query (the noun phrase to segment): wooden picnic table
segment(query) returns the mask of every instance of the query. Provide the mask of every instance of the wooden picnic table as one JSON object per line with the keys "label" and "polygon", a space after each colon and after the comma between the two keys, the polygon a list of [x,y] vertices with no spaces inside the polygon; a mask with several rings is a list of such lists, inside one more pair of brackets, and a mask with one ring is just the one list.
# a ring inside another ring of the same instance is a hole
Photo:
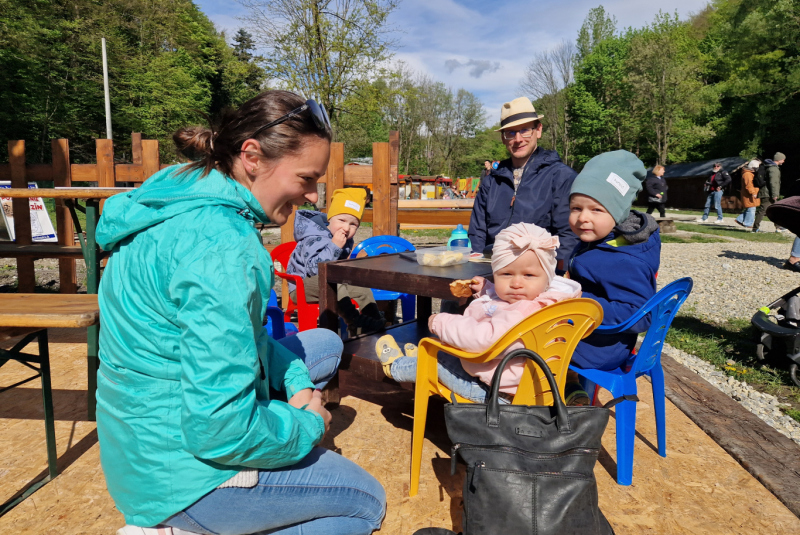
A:
{"label": "wooden picnic table", "polygon": [[[86,265],[86,285],[88,294],[97,294],[99,285],[100,271],[100,263],[103,252],[96,242],[96,228],[99,221],[101,202],[111,196],[131,190],[133,188],[78,188],[69,187],[52,189],[30,188],[12,188],[0,190],[0,196],[14,198],[45,198],[62,199],[69,210],[79,238],[80,246],[46,243],[0,243],[0,258],[32,259],[37,258],[83,258]],[[96,405],[95,397],[96,385],[96,376],[99,363],[98,355],[99,347],[99,322],[88,323],[87,339],[88,393],[89,420],[94,420]],[[76,211],[84,212],[86,216],[85,240]],[[78,203],[79,199],[84,202],[83,207]]]}
{"label": "wooden picnic table", "polygon": [[415,251],[344,260],[319,264],[320,292],[320,326],[335,330],[339,327],[336,310],[336,284],[347,284],[417,295],[417,320],[390,327],[384,332],[359,336],[346,341],[340,367],[379,381],[384,375],[374,347],[378,337],[387,333],[393,335],[400,347],[409,342],[417,344],[421,338],[431,335],[427,324],[432,312],[432,298],[457,301],[463,306],[469,298],[456,298],[451,295],[449,284],[455,279],[471,279],[476,276],[491,277],[491,265],[487,263],[467,263],[444,267],[422,266],[417,263]]}
{"label": "wooden picnic table", "polygon": [[[99,321],[99,309],[97,295],[81,294],[0,294],[0,340],[23,336],[11,349],[0,349],[0,367],[10,361],[17,361],[38,373],[11,385],[0,388],[0,393],[41,377],[43,398],[45,431],[48,462],[48,473],[44,478],[32,484],[18,495],[0,506],[0,516],[8,511],[52,479],[57,476],[57,450],[56,445],[47,329],[59,327],[80,328],[97,326]],[[33,341],[38,341],[39,351],[37,355],[22,352]],[[89,390],[89,405],[93,407],[94,391]]]}

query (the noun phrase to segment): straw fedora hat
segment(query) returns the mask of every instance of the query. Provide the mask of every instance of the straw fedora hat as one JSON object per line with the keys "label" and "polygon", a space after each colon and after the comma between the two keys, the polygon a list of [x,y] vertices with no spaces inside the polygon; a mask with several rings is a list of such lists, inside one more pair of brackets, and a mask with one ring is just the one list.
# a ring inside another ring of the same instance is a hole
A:
{"label": "straw fedora hat", "polygon": [[537,114],[532,104],[531,100],[525,97],[520,97],[508,102],[504,103],[501,108],[501,121],[500,128],[495,131],[500,131],[533,121],[542,119],[544,115]]}

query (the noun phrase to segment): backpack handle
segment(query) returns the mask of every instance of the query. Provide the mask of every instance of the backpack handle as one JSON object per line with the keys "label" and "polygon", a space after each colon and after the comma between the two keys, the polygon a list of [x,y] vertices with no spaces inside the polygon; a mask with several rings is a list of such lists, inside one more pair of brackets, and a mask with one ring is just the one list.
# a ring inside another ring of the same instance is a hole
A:
{"label": "backpack handle", "polygon": [[551,370],[542,357],[530,349],[522,348],[505,355],[495,371],[492,381],[491,390],[487,405],[487,426],[492,427],[499,427],[500,414],[499,399],[499,391],[501,375],[509,361],[518,357],[524,357],[530,359],[541,368],[551,389],[554,401],[553,405],[556,415],[556,424],[561,433],[571,433],[569,418],[566,406],[561,396]]}

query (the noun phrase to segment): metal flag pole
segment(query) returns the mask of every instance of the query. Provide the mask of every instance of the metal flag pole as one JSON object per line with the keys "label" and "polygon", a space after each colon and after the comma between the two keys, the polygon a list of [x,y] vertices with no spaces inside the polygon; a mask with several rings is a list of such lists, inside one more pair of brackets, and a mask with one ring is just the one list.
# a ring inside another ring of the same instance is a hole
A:
{"label": "metal flag pole", "polygon": [[112,139],[112,130],[111,115],[110,100],[108,76],[108,66],[106,50],[106,41],[104,37],[102,39],[102,53],[103,73],[104,87],[105,107],[106,121],[107,139]]}

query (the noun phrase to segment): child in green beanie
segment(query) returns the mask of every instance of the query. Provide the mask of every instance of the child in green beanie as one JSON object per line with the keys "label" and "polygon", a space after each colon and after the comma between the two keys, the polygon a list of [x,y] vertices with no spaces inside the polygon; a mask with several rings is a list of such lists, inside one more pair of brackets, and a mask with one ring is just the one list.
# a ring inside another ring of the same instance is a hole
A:
{"label": "child in green beanie", "polygon": [[[583,292],[581,296],[599,301],[604,311],[603,325],[616,325],[624,322],[644,305],[656,292],[656,275],[659,268],[661,243],[657,223],[652,216],[630,209],[641,188],[647,173],[643,164],[633,153],[621,150],[602,154],[590,160],[576,178],[571,188],[569,224],[572,230],[581,240],[568,262],[568,277],[581,285]],[[635,345],[638,333],[644,332],[651,326],[649,317],[640,321],[625,333],[606,335],[594,333],[578,344],[571,363],[577,367],[609,371],[624,366]],[[588,394],[581,389],[576,372],[568,375],[565,393],[568,404],[579,405],[589,404]]]}

